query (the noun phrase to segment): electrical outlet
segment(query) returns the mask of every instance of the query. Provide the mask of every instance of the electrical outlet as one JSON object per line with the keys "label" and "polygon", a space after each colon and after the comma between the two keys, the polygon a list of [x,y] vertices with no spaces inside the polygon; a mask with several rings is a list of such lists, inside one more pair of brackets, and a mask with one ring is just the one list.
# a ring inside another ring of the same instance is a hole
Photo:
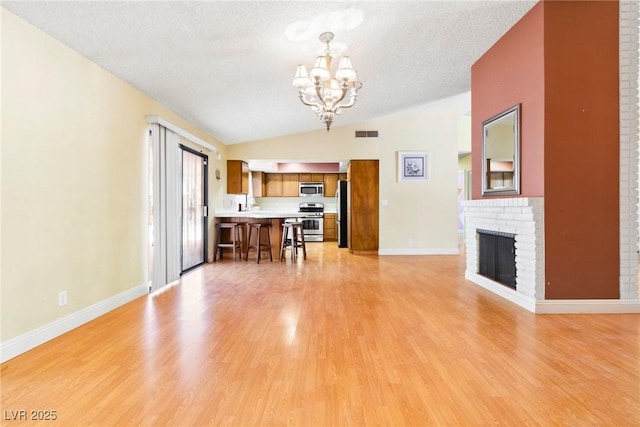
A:
{"label": "electrical outlet", "polygon": [[67,291],[62,291],[59,293],[59,297],[58,302],[60,307],[63,306],[65,306],[67,303]]}
{"label": "electrical outlet", "polygon": [[408,239],[408,244],[409,246],[413,245],[413,239],[411,238]]}

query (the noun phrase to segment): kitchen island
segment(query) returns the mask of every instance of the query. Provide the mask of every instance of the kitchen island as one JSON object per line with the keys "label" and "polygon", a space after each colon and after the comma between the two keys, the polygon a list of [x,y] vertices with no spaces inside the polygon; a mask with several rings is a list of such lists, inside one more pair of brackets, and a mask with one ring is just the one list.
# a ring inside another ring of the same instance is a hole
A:
{"label": "kitchen island", "polygon": [[[254,222],[269,223],[269,231],[272,255],[276,261],[279,256],[282,234],[282,225],[286,219],[293,218],[300,218],[305,217],[305,214],[294,211],[251,210],[249,211],[223,210],[215,210],[214,214],[216,222],[233,222],[243,224]],[[243,245],[243,255],[246,248],[246,227],[244,227],[242,239]]]}

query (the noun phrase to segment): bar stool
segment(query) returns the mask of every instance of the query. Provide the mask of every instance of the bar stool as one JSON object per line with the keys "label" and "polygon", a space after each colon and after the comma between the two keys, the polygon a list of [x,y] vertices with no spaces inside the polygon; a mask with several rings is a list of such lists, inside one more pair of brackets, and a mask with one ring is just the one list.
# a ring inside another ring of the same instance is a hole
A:
{"label": "bar stool", "polygon": [[303,224],[297,221],[295,222],[284,222],[282,225],[282,237],[279,261],[282,261],[283,256],[287,248],[290,248],[292,262],[296,262],[298,248],[301,248],[303,252],[303,259],[306,259],[306,247],[303,230]]}
{"label": "bar stool", "polygon": [[[247,236],[245,257],[245,261],[248,261],[249,253],[250,249],[255,249],[257,253],[257,263],[260,262],[262,251],[268,250],[269,254],[269,260],[273,262],[272,255],[269,229],[270,225],[269,223],[253,222],[255,223],[247,223]],[[251,237],[254,230],[256,231],[256,245],[251,245]],[[264,233],[264,240],[261,240]]]}
{"label": "bar stool", "polygon": [[[234,222],[217,222],[215,225],[215,232],[216,234],[214,246],[214,256],[213,261],[215,262],[219,251],[221,260],[223,257],[224,248],[232,248],[234,261],[236,260],[236,251],[242,260],[241,230],[241,225]],[[223,230],[230,230],[230,237],[228,241],[223,241],[222,238]]]}

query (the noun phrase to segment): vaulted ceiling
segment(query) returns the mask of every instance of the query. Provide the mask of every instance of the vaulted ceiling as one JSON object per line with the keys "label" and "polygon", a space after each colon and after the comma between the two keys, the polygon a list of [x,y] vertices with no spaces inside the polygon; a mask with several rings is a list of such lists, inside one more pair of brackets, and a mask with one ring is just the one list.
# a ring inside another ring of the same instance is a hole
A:
{"label": "vaulted ceiling", "polygon": [[336,35],[331,47],[350,56],[363,84],[356,105],[337,119],[333,126],[357,123],[384,116],[470,90],[470,66],[535,4],[538,0],[478,1],[440,1],[323,2],[317,1],[192,1],[152,2],[117,1],[25,2],[1,1],[1,5],[137,88],[224,143],[230,144],[320,129],[324,127],[311,110],[301,104],[291,83],[297,63],[311,66],[315,57],[323,52],[325,46],[317,40],[320,32],[333,31]]}

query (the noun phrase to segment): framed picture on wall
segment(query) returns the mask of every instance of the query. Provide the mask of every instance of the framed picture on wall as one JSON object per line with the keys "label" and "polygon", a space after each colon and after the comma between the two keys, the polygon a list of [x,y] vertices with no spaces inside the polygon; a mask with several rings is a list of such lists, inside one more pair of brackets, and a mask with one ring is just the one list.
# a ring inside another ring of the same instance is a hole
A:
{"label": "framed picture on wall", "polygon": [[429,156],[427,152],[398,152],[398,181],[429,180]]}

